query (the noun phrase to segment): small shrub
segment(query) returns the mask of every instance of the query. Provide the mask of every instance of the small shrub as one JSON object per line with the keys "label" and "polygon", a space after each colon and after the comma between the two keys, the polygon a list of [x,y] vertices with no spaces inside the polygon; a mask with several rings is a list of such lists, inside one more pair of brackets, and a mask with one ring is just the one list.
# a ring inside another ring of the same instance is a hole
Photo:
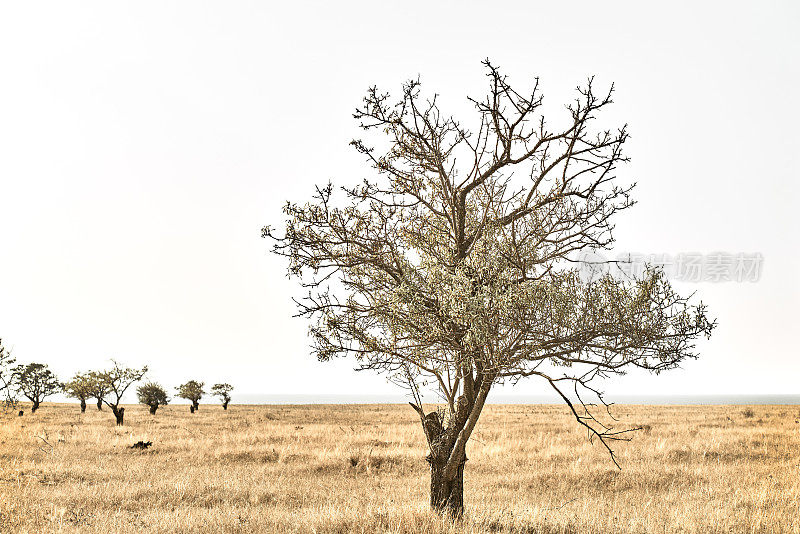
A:
{"label": "small shrub", "polygon": [[755,415],[754,411],[750,408],[748,408],[743,411],[742,410],[742,415],[746,418],[753,418]]}

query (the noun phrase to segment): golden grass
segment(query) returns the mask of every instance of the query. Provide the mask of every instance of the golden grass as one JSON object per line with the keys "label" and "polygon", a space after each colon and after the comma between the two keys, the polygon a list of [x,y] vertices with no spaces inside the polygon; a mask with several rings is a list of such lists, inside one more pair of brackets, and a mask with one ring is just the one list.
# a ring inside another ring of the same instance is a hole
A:
{"label": "golden grass", "polygon": [[[413,410],[401,405],[300,406],[233,406],[225,413],[219,406],[205,405],[192,416],[186,406],[168,406],[151,417],[143,406],[128,406],[125,427],[115,427],[110,411],[79,413],[76,405],[44,404],[37,414],[5,418],[0,426],[0,531],[20,532],[395,532],[399,533],[482,532],[553,533],[636,532],[800,532],[800,406],[755,406],[747,417],[743,406],[619,406],[614,412],[624,423],[644,426],[632,442],[617,445],[622,471],[616,470],[600,446],[592,446],[562,406],[488,405],[469,446],[465,482],[466,519],[455,526],[427,509],[428,476],[422,432]],[[146,452],[128,448],[138,440],[154,442]]]}

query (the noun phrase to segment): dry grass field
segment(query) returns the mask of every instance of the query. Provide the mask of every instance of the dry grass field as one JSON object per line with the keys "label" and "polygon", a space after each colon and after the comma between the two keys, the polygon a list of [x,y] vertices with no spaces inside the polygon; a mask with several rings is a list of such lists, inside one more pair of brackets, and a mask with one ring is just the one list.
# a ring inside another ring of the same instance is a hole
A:
{"label": "dry grass field", "polygon": [[[617,406],[615,412],[622,422],[644,426],[632,442],[617,445],[622,470],[618,472],[600,446],[592,446],[564,408],[557,406],[489,405],[467,450],[469,459],[465,476],[465,519],[454,525],[427,510],[428,474],[421,428],[413,411],[404,405],[296,406],[233,406],[225,413],[216,405],[202,405],[198,414],[190,415],[186,406],[168,406],[152,417],[142,406],[128,407],[125,427],[115,428],[110,411],[79,413],[77,405],[45,404],[37,414],[4,418],[0,427],[0,532],[408,532],[517,532],[522,533],[663,532],[800,532],[800,406],[742,406]],[[141,452],[128,447],[138,440],[153,441],[152,448]]]}

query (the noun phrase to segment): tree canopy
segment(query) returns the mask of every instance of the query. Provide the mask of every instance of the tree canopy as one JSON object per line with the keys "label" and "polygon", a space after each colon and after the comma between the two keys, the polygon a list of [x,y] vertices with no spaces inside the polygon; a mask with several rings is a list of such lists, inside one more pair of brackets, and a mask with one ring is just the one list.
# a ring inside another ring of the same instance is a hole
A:
{"label": "tree canopy", "polygon": [[219,397],[222,403],[224,409],[226,409],[231,399],[230,393],[233,391],[233,386],[227,383],[217,383],[212,386],[211,391],[212,395]]}
{"label": "tree canopy", "polygon": [[15,358],[11,355],[11,351],[5,347],[0,338],[0,402],[4,408],[10,408],[14,406],[16,401],[16,394],[14,380],[14,374],[13,367],[16,362]]}
{"label": "tree canopy", "polygon": [[86,405],[86,400],[93,396],[94,386],[92,377],[87,373],[76,373],[71,380],[63,384],[63,391],[68,396],[79,400],[81,404],[81,411],[85,411]]}
{"label": "tree canopy", "polygon": [[230,384],[224,383],[219,383],[213,385],[211,389],[211,393],[215,396],[219,397],[222,401],[230,401],[230,394],[234,388]]}
{"label": "tree canopy", "polygon": [[26,365],[19,365],[14,368],[15,381],[18,391],[31,401],[33,405],[31,411],[34,412],[39,408],[40,404],[45,398],[61,391],[61,384],[54,373],[50,370],[46,364],[36,363],[30,363]]}
{"label": "tree canopy", "polygon": [[105,397],[110,391],[103,372],[91,371],[87,374],[89,381],[89,387],[91,391],[91,396],[97,400],[97,408],[102,410],[102,404]]}
{"label": "tree canopy", "polygon": [[[598,125],[598,116],[612,103],[613,87],[599,92],[593,79],[579,87],[562,120],[553,125],[544,118],[538,78],[526,92],[517,91],[493,64],[485,62],[488,90],[484,97],[470,99],[476,114],[472,129],[440,111],[436,95],[424,96],[419,79],[405,83],[397,100],[372,86],[354,115],[366,134],[375,134],[374,145],[358,138],[350,143],[372,168],[375,177],[347,187],[319,186],[310,202],[286,204],[284,231],[264,227],[263,236],[272,239],[274,253],[288,258],[288,275],[299,280],[307,294],[297,301],[300,315],[309,318],[313,352],[321,360],[353,354],[360,368],[382,372],[411,393],[431,450],[432,506],[460,511],[460,483],[467,444],[492,386],[532,376],[559,394],[579,422],[613,454],[610,442],[626,435],[600,420],[583,395],[603,399],[594,381],[635,367],[659,373],[696,356],[694,339],[709,335],[714,325],[702,304],[676,294],[661,270],[650,268],[634,279],[607,275],[582,279],[575,263],[577,253],[612,248],[615,216],[632,206],[633,183],[621,183],[616,172],[628,159],[622,149],[628,139],[627,126],[612,128]],[[426,384],[434,387],[447,406],[443,413],[424,414],[420,398]]]}
{"label": "tree canopy", "polygon": [[93,390],[92,386],[93,386],[91,377],[86,373],[76,373],[68,382],[64,383],[64,392],[70,397],[84,401],[92,396]]}
{"label": "tree canopy", "polygon": [[102,387],[106,392],[103,400],[112,410],[116,418],[117,425],[124,425],[124,407],[119,407],[125,393],[133,383],[137,382],[142,379],[148,370],[147,365],[140,369],[125,367],[113,359],[112,361],[113,366],[109,369],[95,375],[99,383],[98,390]]}
{"label": "tree canopy", "polygon": [[150,413],[154,414],[159,406],[163,406],[169,404],[169,399],[165,390],[158,384],[153,382],[149,382],[137,388],[137,395],[140,403],[146,405],[150,408]]}
{"label": "tree canopy", "polygon": [[199,401],[205,393],[204,388],[204,382],[194,381],[196,380],[191,380],[181,385],[176,388],[177,396],[191,401],[193,409],[198,409]]}

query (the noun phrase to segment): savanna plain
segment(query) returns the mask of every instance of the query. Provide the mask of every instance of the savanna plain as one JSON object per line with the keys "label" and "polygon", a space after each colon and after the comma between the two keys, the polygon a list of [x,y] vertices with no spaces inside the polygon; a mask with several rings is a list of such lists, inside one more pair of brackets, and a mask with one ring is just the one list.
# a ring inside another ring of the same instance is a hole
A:
{"label": "savanna plain", "polygon": [[[367,532],[420,533],[461,532],[569,533],[630,532],[800,532],[800,406],[615,406],[612,411],[621,424],[641,427],[630,442],[615,444],[621,470],[617,469],[601,446],[591,444],[564,406],[488,405],[468,446],[465,474],[465,517],[455,524],[427,509],[429,483],[424,438],[417,416],[410,407],[401,405],[231,406],[227,411],[208,403],[191,415],[186,405],[166,406],[151,416],[143,406],[127,406],[124,427],[116,427],[109,410],[98,411],[91,405],[83,415],[76,405],[44,403],[37,414],[5,415],[0,426],[0,532],[309,532],[322,533]],[[153,442],[146,451],[129,448],[139,440]]]}

